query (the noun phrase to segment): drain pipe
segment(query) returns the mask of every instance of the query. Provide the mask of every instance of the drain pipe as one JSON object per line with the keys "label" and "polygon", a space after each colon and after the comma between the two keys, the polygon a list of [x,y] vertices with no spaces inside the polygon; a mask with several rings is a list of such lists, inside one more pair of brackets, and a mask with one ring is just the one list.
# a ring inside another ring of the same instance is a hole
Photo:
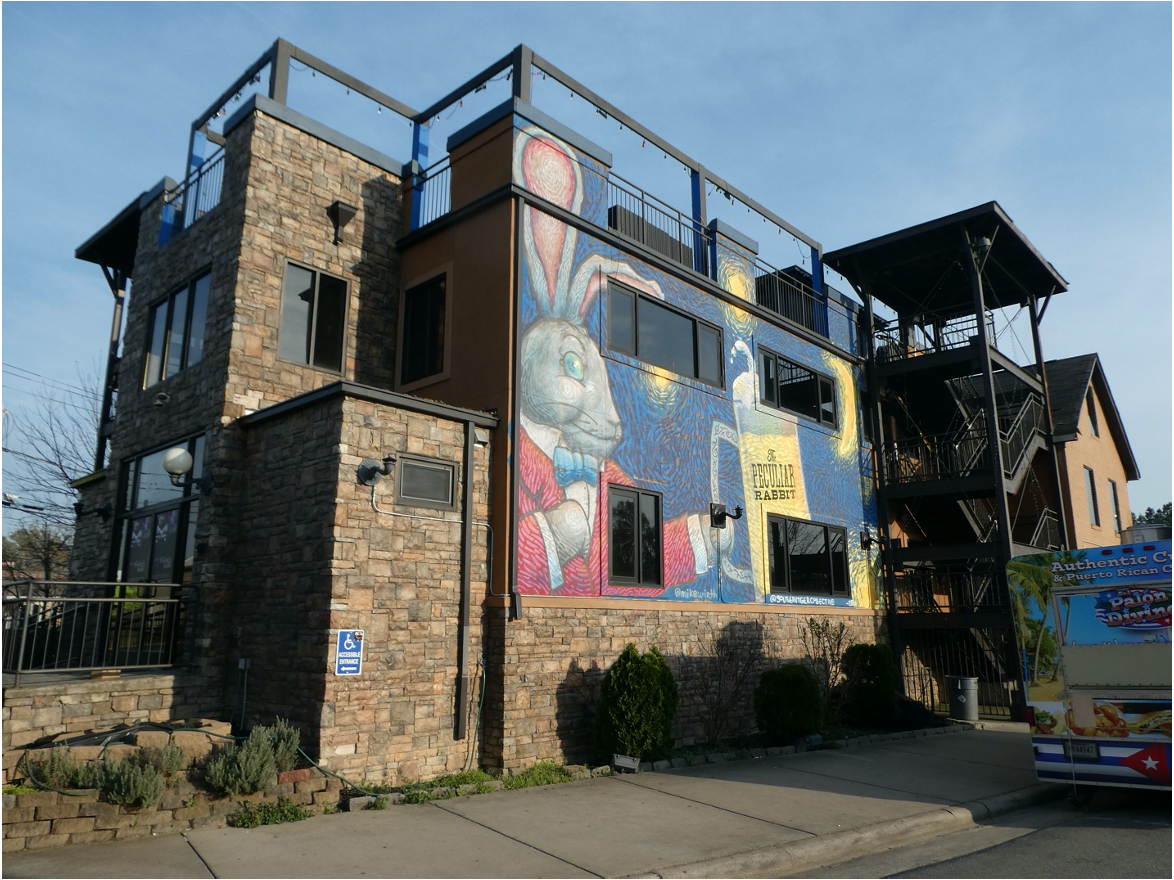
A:
{"label": "drain pipe", "polygon": [[465,452],[462,503],[461,591],[458,620],[458,639],[455,726],[454,739],[463,740],[467,734],[466,706],[469,692],[469,676],[467,670],[470,622],[473,521],[472,517],[475,441],[475,426],[473,421],[466,421],[464,435]]}

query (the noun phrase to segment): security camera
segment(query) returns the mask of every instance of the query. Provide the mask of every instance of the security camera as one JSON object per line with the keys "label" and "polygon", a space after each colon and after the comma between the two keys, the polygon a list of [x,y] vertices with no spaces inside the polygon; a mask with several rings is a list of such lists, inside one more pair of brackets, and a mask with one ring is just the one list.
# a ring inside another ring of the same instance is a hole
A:
{"label": "security camera", "polygon": [[155,395],[154,404],[155,407],[162,407],[171,401],[170,395],[165,392],[160,392]]}

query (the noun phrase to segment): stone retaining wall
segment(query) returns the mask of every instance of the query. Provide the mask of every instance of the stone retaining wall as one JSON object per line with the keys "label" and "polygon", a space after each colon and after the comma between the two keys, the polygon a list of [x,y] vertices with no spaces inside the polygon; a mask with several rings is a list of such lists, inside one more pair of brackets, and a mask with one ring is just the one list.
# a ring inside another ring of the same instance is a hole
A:
{"label": "stone retaining wall", "polygon": [[284,797],[299,805],[332,805],[338,803],[343,782],[313,770],[311,777],[302,781],[277,784],[264,792],[224,799],[196,789],[188,780],[180,780],[169,786],[158,804],[146,808],[134,809],[99,801],[97,790],[66,794],[48,791],[3,796],[3,853],[64,845],[136,838],[165,833],[176,833],[194,829],[226,827],[229,815],[239,810],[241,803],[275,802]]}

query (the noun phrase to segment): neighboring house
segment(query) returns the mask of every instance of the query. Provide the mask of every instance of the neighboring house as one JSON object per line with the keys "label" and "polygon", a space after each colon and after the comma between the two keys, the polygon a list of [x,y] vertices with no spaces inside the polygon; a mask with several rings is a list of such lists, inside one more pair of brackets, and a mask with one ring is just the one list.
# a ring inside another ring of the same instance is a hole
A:
{"label": "neighboring house", "polygon": [[1121,544],[1120,532],[1132,525],[1127,482],[1139,479],[1140,473],[1123,424],[1098,356],[1094,353],[1065,359],[1047,361],[1045,365],[1051,400],[1051,408],[1064,505],[1071,513],[1068,522],[1067,544],[1071,549]]}
{"label": "neighboring house", "polygon": [[[749,639],[760,663],[803,658],[806,621],[844,623],[850,642],[884,639],[880,533],[873,435],[876,402],[868,385],[871,313],[824,283],[822,246],[523,46],[426,110],[416,111],[280,39],[192,125],[190,175],[147,190],[76,252],[102,267],[115,298],[116,326],[96,462],[111,461],[83,484],[73,577],[111,583],[105,594],[172,652],[152,657],[169,669],[108,686],[128,695],[51,723],[5,732],[6,748],[51,735],[127,721],[211,715],[243,726],[281,714],[302,728],[304,746],[332,768],[373,778],[411,779],[462,768],[474,755],[484,767],[519,768],[541,758],[587,759],[599,678],[628,642],[666,654],[682,688],[677,739],[691,743],[705,732],[700,669],[717,640]],[[681,213],[614,173],[612,153],[530,105],[530,82],[547,75],[691,175],[693,200]],[[413,125],[413,156],[402,163],[289,108],[285,94],[292,63],[330,77]],[[745,205],[757,230],[794,241],[804,266],[771,267],[750,235],[706,214],[706,194]],[[429,150],[428,123],[506,73],[507,100]],[[252,81],[268,91],[233,101]],[[753,718],[745,699],[734,716]]]}

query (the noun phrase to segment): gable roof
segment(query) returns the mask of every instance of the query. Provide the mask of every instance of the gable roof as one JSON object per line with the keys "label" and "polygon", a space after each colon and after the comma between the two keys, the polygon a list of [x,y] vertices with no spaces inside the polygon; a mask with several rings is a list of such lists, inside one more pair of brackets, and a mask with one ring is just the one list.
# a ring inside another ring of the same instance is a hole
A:
{"label": "gable roof", "polygon": [[1140,473],[1123,424],[1096,352],[1069,358],[1045,361],[1055,442],[1074,441],[1079,435],[1079,424],[1088,390],[1091,385],[1100,404],[1104,424],[1115,444],[1128,480],[1140,479]]}

